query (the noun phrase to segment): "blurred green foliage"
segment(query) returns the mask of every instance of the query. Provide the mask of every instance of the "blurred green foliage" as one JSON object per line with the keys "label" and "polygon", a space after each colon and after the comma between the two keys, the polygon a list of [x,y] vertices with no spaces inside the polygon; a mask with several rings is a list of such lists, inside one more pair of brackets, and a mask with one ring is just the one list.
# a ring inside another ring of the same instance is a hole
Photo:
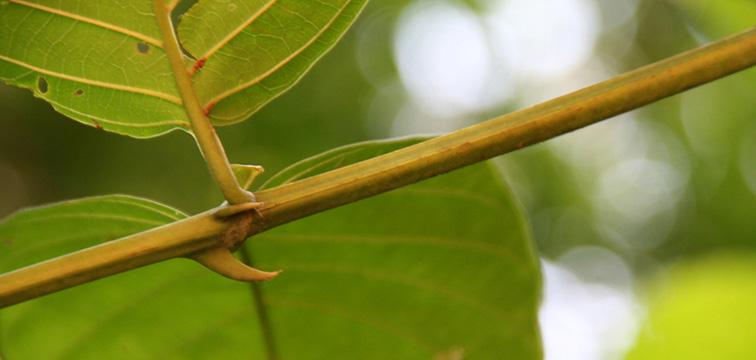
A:
{"label": "blurred green foliage", "polygon": [[731,253],[721,253],[716,255],[710,255],[673,267],[668,276],[654,282],[649,289],[649,322],[642,330],[635,349],[628,355],[628,360],[679,359],[693,360],[714,359],[746,360],[756,358],[753,336],[756,331],[756,285],[756,258],[752,255],[742,255]]}

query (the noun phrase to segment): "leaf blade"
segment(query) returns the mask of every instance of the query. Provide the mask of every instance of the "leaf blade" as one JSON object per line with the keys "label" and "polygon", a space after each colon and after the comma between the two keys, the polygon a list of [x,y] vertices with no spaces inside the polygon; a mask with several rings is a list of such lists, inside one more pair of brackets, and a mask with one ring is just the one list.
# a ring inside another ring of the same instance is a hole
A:
{"label": "leaf blade", "polygon": [[[347,351],[362,358],[423,358],[463,356],[467,358],[539,358],[541,352],[536,321],[540,276],[528,229],[519,207],[491,164],[480,164],[366,200],[307,218],[259,235],[246,245],[257,261],[256,266],[286,269],[279,280],[262,284],[281,358],[304,358],[328,357]],[[418,142],[422,138],[408,138],[395,141],[366,143],[338,148],[298,163],[282,171],[265,184],[266,188],[283,184],[385,153]]]}
{"label": "leaf blade", "polygon": [[[467,359],[513,358],[532,359],[541,357],[536,318],[540,279],[537,262],[521,211],[490,165],[482,164],[295,222],[259,235],[246,242],[257,267],[285,269],[277,280],[260,284],[281,358],[311,359],[332,358],[345,353],[367,359],[405,359],[461,356]],[[168,261],[115,276],[4,309],[0,321],[0,345],[9,357],[98,359],[104,353],[113,358],[190,357],[266,358],[262,335],[248,285],[222,278],[188,261]],[[394,142],[363,144],[337,149],[290,167],[268,185],[306,176],[407,145],[420,139],[406,139]],[[50,339],[44,347],[34,346],[40,335]],[[44,335],[36,324],[45,322]]]}
{"label": "leaf blade", "polygon": [[32,90],[35,95],[51,103],[56,110],[84,124],[129,136],[142,138],[156,136],[175,129],[188,129],[188,123],[167,62],[157,39],[157,29],[148,0],[125,4],[114,1],[98,2],[77,1],[57,2],[42,0],[14,0],[0,4],[0,23],[7,35],[0,38],[0,79],[9,84]]}
{"label": "leaf blade", "polygon": [[[287,0],[258,1],[251,3],[230,3],[214,0],[205,0],[199,2],[184,15],[178,27],[178,33],[185,48],[196,57],[202,66],[194,79],[199,98],[217,125],[231,124],[243,120],[294,85],[341,37],[365,5],[365,0],[331,0],[319,2],[306,2]],[[217,32],[218,27],[224,31]]]}
{"label": "leaf blade", "polygon": [[[0,270],[7,271],[62,255],[83,248],[183,219],[188,215],[179,211],[149,200],[125,195],[109,195],[71,200],[49,205],[22,210],[0,221],[0,248],[4,249],[0,255]],[[63,245],[59,248],[52,247],[42,251],[35,243],[50,238],[55,238],[51,245]]]}

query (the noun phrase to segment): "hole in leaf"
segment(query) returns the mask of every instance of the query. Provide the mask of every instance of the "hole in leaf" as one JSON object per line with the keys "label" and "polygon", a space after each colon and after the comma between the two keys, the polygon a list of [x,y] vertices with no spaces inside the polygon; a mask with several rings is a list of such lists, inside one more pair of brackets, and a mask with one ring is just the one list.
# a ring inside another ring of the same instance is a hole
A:
{"label": "hole in leaf", "polygon": [[142,54],[146,54],[149,52],[150,48],[149,44],[148,44],[144,42],[138,42],[136,46],[137,46],[137,51]]}
{"label": "hole in leaf", "polygon": [[81,89],[77,89],[74,93],[75,96],[80,96],[84,94],[84,91]]}
{"label": "hole in leaf", "polygon": [[48,84],[46,80],[42,77],[39,77],[37,83],[37,87],[40,93],[44,94],[48,92]]}

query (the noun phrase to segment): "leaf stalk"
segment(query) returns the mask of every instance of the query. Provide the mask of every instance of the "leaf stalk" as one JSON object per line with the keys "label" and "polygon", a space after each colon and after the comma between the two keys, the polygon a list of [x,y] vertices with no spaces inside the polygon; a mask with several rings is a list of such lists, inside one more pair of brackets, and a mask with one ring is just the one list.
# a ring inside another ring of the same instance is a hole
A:
{"label": "leaf stalk", "polygon": [[242,189],[239,185],[234,175],[222,144],[210,120],[201,105],[194,90],[190,75],[187,71],[170,16],[171,4],[166,4],[164,0],[154,0],[155,13],[162,37],[164,49],[171,66],[178,89],[182,99],[182,103],[190,120],[193,135],[216,183],[219,187],[228,203],[233,205],[255,201],[254,195]]}

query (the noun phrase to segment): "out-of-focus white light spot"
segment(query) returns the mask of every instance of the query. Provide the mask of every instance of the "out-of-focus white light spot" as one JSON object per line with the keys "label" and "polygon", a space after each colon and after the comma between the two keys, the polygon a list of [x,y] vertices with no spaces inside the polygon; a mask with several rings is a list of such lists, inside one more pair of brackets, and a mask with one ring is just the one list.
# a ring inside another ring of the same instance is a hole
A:
{"label": "out-of-focus white light spot", "polygon": [[602,27],[603,31],[608,31],[621,26],[625,25],[630,21],[634,19],[638,4],[638,0],[601,0],[596,2],[600,10]]}
{"label": "out-of-focus white light spot", "polygon": [[744,132],[744,136],[740,146],[739,165],[742,176],[745,182],[753,194],[756,195],[756,126],[751,126]]}
{"label": "out-of-focus white light spot", "polygon": [[487,19],[487,23],[494,33],[492,43],[500,57],[511,59],[516,73],[531,77],[548,78],[571,71],[590,57],[598,35],[599,20],[598,11],[594,2],[589,0],[543,0],[539,1],[519,0],[496,0],[491,7],[490,15]]}
{"label": "out-of-focus white light spot", "polygon": [[605,80],[615,74],[607,68],[606,64],[596,59],[590,59],[578,67],[558,76],[551,77],[540,79],[534,79],[539,81],[528,81],[520,85],[521,91],[518,92],[518,100],[524,105],[530,105],[549,100],[566,94]]}
{"label": "out-of-focus white light spot", "polygon": [[[499,102],[511,92],[511,85],[499,76],[489,47],[486,33],[477,16],[469,10],[453,3],[428,1],[418,3],[409,7],[401,16],[395,38],[395,54],[400,76],[412,97],[422,110],[436,117],[456,117],[464,114],[478,111]],[[495,91],[491,91],[493,84],[497,85]]]}
{"label": "out-of-focus white light spot", "polygon": [[424,111],[411,101],[400,108],[395,118],[390,131],[390,135],[394,137],[400,136],[422,134],[435,135],[459,129],[469,124],[466,119],[461,117],[439,116],[434,116]]}
{"label": "out-of-focus white light spot", "polygon": [[590,282],[608,284],[628,290],[632,289],[633,283],[633,274],[630,268],[626,264],[623,259],[613,252],[603,247],[593,246],[582,246],[571,249],[559,257],[559,263],[565,266],[582,279]]}
{"label": "out-of-focus white light spot", "polygon": [[571,165],[580,174],[585,174],[589,177],[595,177],[595,172],[608,167],[624,159],[640,157],[644,157],[648,151],[647,136],[632,114],[625,114],[616,118],[593,125],[551,140],[549,144],[555,155]]}
{"label": "out-of-focus white light spot", "polygon": [[678,171],[668,164],[657,161],[645,159],[631,159],[620,163],[610,168],[601,176],[599,185],[598,194],[600,201],[604,203],[605,209],[613,212],[617,215],[638,222],[642,222],[662,211],[674,206],[681,196],[686,180]]}
{"label": "out-of-focus white light spot", "polygon": [[[556,264],[543,260],[545,284],[544,302],[540,310],[540,321],[546,360],[603,360],[620,359],[632,344],[638,331],[643,311],[634,295],[631,283],[618,286],[603,282],[587,281],[576,275],[570,268],[574,259],[568,259],[567,264],[560,261]],[[590,271],[605,271],[615,274],[631,274],[630,269],[617,257],[589,249],[586,253],[571,255],[569,257],[581,257],[586,254],[599,257],[600,266],[595,267]]]}
{"label": "out-of-focus white light spot", "polygon": [[600,175],[598,186],[593,200],[598,230],[608,239],[621,246],[637,249],[648,249],[658,246],[670,232],[676,218],[678,201],[682,198],[687,185],[688,173],[680,171],[669,163],[645,158],[636,158],[623,161],[609,168]]}
{"label": "out-of-focus white light spot", "polygon": [[572,167],[580,190],[592,203],[595,228],[602,237],[626,248],[647,249],[658,245],[665,239],[674,224],[678,205],[687,188],[690,166],[686,151],[675,134],[664,126],[638,121],[631,113],[584,129],[549,142],[554,153]]}

